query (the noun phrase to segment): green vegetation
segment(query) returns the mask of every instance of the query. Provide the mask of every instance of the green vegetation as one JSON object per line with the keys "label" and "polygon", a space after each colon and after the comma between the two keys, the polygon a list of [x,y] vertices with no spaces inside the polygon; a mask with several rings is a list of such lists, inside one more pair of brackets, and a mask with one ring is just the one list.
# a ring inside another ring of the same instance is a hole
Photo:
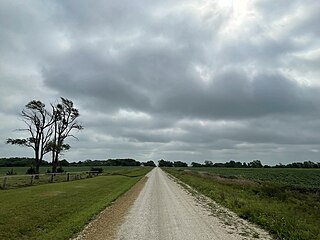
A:
{"label": "green vegetation", "polygon": [[170,161],[166,161],[162,159],[158,161],[159,167],[188,167],[188,164],[184,162],[180,161],[176,161],[172,162]]}
{"label": "green vegetation", "polygon": [[[276,237],[280,239],[320,239],[320,171],[311,169],[306,170],[286,169],[233,169],[211,168],[202,169],[196,168],[166,168],[165,170],[185,183],[224,206],[230,209],[236,213],[241,217],[257,224],[263,227]],[[297,184],[300,178],[301,184]]]}
{"label": "green vegetation", "polygon": [[[103,173],[108,174],[112,174],[119,173],[121,174],[128,171],[132,171],[132,169],[139,169],[142,167],[131,167],[111,166],[95,166],[103,169]],[[29,168],[30,167],[0,167],[0,176],[4,176],[7,172],[13,170],[18,175],[24,175]],[[63,169],[67,172],[75,172],[90,171],[92,167],[90,166],[72,166],[68,167],[63,167]],[[46,173],[49,168],[47,167],[40,167],[40,173]]]}
{"label": "green vegetation", "polygon": [[[108,167],[104,166],[94,167],[85,166],[83,167],[64,167],[65,172],[61,174],[54,174],[54,176],[51,174],[40,175],[37,177],[30,175],[25,175],[25,170],[29,171],[30,169],[24,167],[10,168],[0,168],[0,189],[3,188],[5,181],[5,189],[9,189],[21,187],[26,187],[32,185],[46,184],[54,182],[63,182],[75,180],[83,179],[94,176],[93,174],[89,174],[88,171],[92,171],[99,172],[99,175],[120,175],[132,177],[139,176],[141,171],[142,167]],[[45,173],[50,169],[46,168],[40,168],[40,173]],[[14,174],[7,174],[13,172]],[[19,173],[17,175],[14,173]],[[12,175],[14,176],[7,176]],[[3,178],[6,177],[6,179]]]}
{"label": "green vegetation", "polygon": [[282,168],[269,168],[265,169],[259,168],[248,168],[244,169],[234,168],[187,168],[193,171],[203,171],[223,177],[231,177],[242,178],[257,181],[264,181],[275,182],[280,184],[287,185],[293,187],[305,189],[314,189],[316,190],[320,188],[320,169],[304,169]]}
{"label": "green vegetation", "polygon": [[0,239],[67,239],[77,232],[81,230],[85,224],[89,222],[92,217],[114,201],[118,197],[129,189],[152,168],[119,168],[110,170],[110,174],[120,173],[123,175],[111,175],[70,182],[49,184],[1,191],[0,198],[1,211],[0,212]]}
{"label": "green vegetation", "polygon": [[[89,160],[74,162],[69,163],[68,161],[64,159],[58,162],[57,167],[64,167],[62,168],[68,167],[73,168],[71,167],[77,168],[77,167],[85,169],[89,169],[89,167],[117,167],[128,166],[126,167],[135,166],[142,166],[140,165],[155,167],[155,163],[152,161],[142,162],[142,163],[134,159],[127,158],[125,159],[119,159],[97,160]],[[5,167],[10,168],[27,167],[33,167],[37,164],[34,158],[18,157],[11,157],[9,158],[0,158],[0,175],[4,166]],[[40,174],[45,172],[52,167],[52,163],[42,160],[40,167]],[[27,168],[20,168],[21,170],[26,169],[23,171],[19,171],[18,175],[19,174],[25,174]],[[44,172],[43,169],[47,169]]]}
{"label": "green vegetation", "polygon": [[[0,158],[0,167],[26,167],[31,166],[35,164],[35,160],[34,158],[20,157],[12,157],[10,158]],[[43,160],[43,164],[48,164],[48,162],[44,161]]]}
{"label": "green vegetation", "polygon": [[73,103],[71,100],[61,97],[59,102],[50,104],[49,111],[41,101],[33,100],[26,104],[24,109],[20,113],[21,120],[25,123],[26,127],[19,130],[21,131],[25,131],[30,137],[16,139],[8,138],[6,142],[8,144],[16,145],[31,148],[34,152],[34,162],[33,166],[35,169],[35,173],[39,173],[39,169],[43,162],[44,155],[50,152],[52,153],[52,172],[55,173],[59,163],[59,157],[63,151],[70,149],[70,145],[63,142],[70,137],[74,137],[73,132],[76,130],[82,130],[83,126],[78,123],[77,119],[79,116],[79,110],[75,108]]}

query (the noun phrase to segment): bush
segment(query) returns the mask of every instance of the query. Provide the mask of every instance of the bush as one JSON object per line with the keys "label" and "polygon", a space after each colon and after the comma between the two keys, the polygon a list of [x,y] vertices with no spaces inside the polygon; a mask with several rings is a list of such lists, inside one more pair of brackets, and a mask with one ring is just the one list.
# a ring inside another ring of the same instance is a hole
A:
{"label": "bush", "polygon": [[26,174],[36,174],[36,172],[35,168],[31,166],[26,172]]}
{"label": "bush", "polygon": [[16,175],[16,172],[14,172],[13,167],[11,170],[7,171],[6,175]]}
{"label": "bush", "polygon": [[66,171],[60,166],[60,168],[59,166],[56,170],[57,173],[62,173]]}
{"label": "bush", "polygon": [[100,173],[98,174],[103,173],[103,168],[99,167],[91,167],[91,171],[97,172]]}

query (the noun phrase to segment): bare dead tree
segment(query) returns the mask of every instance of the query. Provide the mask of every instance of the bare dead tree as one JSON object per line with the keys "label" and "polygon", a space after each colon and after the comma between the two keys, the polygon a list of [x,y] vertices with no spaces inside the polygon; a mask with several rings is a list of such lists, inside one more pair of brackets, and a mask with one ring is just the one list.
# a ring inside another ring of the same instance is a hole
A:
{"label": "bare dead tree", "polygon": [[48,145],[50,141],[53,131],[54,118],[52,114],[48,112],[45,108],[45,104],[40,101],[32,100],[26,106],[25,104],[25,109],[21,113],[22,121],[26,124],[27,128],[23,129],[17,129],[20,131],[27,131],[31,136],[27,138],[17,139],[8,138],[6,142],[8,144],[23,146],[33,148],[35,155],[35,169],[36,173],[39,173],[39,169],[43,159],[43,157],[48,151]]}

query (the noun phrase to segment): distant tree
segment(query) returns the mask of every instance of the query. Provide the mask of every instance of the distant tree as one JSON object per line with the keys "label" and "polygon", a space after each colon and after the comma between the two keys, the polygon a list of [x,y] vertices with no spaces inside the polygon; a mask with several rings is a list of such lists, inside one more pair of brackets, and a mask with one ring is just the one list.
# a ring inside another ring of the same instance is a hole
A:
{"label": "distant tree", "polygon": [[59,166],[62,166],[60,167],[65,166],[69,166],[70,165],[68,161],[66,159],[62,159],[64,160],[59,161]]}
{"label": "distant tree", "polygon": [[160,167],[173,167],[174,166],[172,162],[170,161],[166,161],[162,159],[159,161],[158,160],[159,166]]}
{"label": "distant tree", "polygon": [[22,121],[26,124],[27,128],[18,130],[28,132],[29,136],[30,137],[17,139],[8,138],[6,142],[8,144],[18,145],[32,148],[34,152],[35,158],[35,167],[34,172],[39,174],[39,169],[43,159],[43,157],[48,151],[48,145],[53,131],[52,127],[54,122],[53,116],[45,109],[45,104],[40,101],[32,100],[26,106],[25,104],[25,109],[21,113]]}
{"label": "distant tree", "polygon": [[287,164],[287,167],[292,168],[303,168],[303,163],[299,162],[293,162],[295,163]]}
{"label": "distant tree", "polygon": [[61,102],[55,105],[51,104],[52,112],[47,110],[43,102],[35,100],[30,101],[25,107],[21,114],[22,119],[27,126],[27,128],[18,130],[29,132],[30,136],[22,139],[14,139],[10,138],[5,142],[11,144],[29,147],[33,149],[35,154],[35,158],[34,162],[35,168],[35,173],[39,173],[40,166],[43,162],[43,157],[47,152],[52,152],[52,172],[56,172],[59,161],[59,156],[61,152],[70,148],[70,145],[63,143],[65,139],[71,136],[74,137],[71,132],[75,129],[82,130],[83,128],[77,121],[79,114],[79,110],[73,107],[73,102],[65,98],[61,98]]}
{"label": "distant tree", "polygon": [[315,168],[316,166],[316,164],[314,162],[310,161],[306,161],[303,163],[303,167],[306,168]]}
{"label": "distant tree", "polygon": [[239,162],[235,162],[235,168],[243,168],[243,167],[242,163],[238,161]]}
{"label": "distant tree", "polygon": [[129,159],[130,158],[126,159],[110,159],[106,160],[105,165],[108,166],[140,166],[141,164],[140,162],[133,159]]}
{"label": "distant tree", "polygon": [[[29,167],[33,165],[35,165],[35,160],[34,158],[20,157],[12,157],[10,158],[0,158],[0,167]],[[42,165],[48,165],[48,162],[47,162],[43,160],[41,164]]]}
{"label": "distant tree", "polygon": [[276,165],[275,168],[285,168],[285,165],[281,163],[280,163]]}
{"label": "distant tree", "polygon": [[248,164],[249,167],[254,168],[262,168],[263,166],[260,160],[254,160]]}
{"label": "distant tree", "polygon": [[235,162],[234,160],[230,160],[230,161],[225,163],[225,167],[234,168],[242,168],[243,166],[241,162]]}
{"label": "distant tree", "polygon": [[192,167],[203,167],[203,165],[199,163],[193,162],[191,164]]}
{"label": "distant tree", "polygon": [[228,162],[226,162],[225,167],[235,168],[236,163],[234,163],[236,162],[232,160]]}
{"label": "distant tree", "polygon": [[302,162],[298,162],[290,163],[286,165],[285,165],[281,163],[280,163],[274,167],[277,168],[320,168],[320,163],[316,163],[311,161],[306,161]]}
{"label": "distant tree", "polygon": [[213,162],[208,160],[205,160],[204,162],[204,166],[207,167],[212,167],[213,166]]}
{"label": "distant tree", "polygon": [[188,167],[187,163],[180,161],[175,161],[173,164],[174,167]]}
{"label": "distant tree", "polygon": [[226,167],[226,164],[224,163],[215,163],[214,162],[213,167]]}
{"label": "distant tree", "polygon": [[74,105],[72,101],[68,99],[61,97],[61,102],[55,105],[51,104],[53,113],[53,138],[48,146],[48,150],[52,151],[52,173],[56,172],[59,161],[59,157],[62,152],[70,149],[70,145],[66,144],[64,142],[68,137],[72,137],[77,138],[71,133],[75,130],[79,130],[78,131],[83,129],[83,127],[77,120],[80,115],[78,109],[74,107]]}
{"label": "distant tree", "polygon": [[145,166],[156,167],[156,164],[152,161],[148,161],[142,164]]}

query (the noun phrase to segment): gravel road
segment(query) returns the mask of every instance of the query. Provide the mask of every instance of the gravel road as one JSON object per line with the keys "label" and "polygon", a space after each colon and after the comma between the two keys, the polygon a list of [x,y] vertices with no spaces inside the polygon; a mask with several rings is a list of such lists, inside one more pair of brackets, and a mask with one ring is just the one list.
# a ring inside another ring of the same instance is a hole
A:
{"label": "gravel road", "polygon": [[196,194],[192,194],[171,178],[159,168],[154,168],[148,175],[148,180],[126,217],[119,229],[117,239],[126,240],[142,240],[146,239],[159,240],[181,240],[228,239],[272,239],[266,232],[239,218],[234,214],[216,204],[207,198]]}

